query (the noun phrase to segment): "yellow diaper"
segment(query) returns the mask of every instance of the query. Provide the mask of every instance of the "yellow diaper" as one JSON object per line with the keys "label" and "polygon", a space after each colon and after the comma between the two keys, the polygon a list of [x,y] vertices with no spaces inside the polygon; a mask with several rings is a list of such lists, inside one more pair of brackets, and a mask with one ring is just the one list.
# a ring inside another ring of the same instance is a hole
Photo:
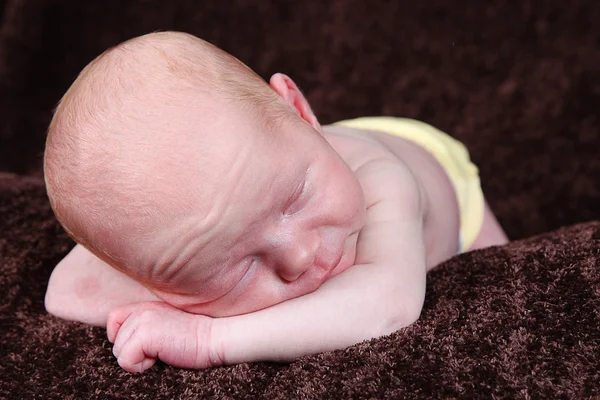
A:
{"label": "yellow diaper", "polygon": [[484,201],[477,168],[471,161],[466,147],[460,142],[441,131],[423,122],[405,118],[383,117],[366,117],[349,120],[341,121],[334,124],[360,129],[380,131],[404,138],[419,145],[433,155],[446,172],[456,192],[460,214],[460,252],[468,250],[476,239],[483,225]]}

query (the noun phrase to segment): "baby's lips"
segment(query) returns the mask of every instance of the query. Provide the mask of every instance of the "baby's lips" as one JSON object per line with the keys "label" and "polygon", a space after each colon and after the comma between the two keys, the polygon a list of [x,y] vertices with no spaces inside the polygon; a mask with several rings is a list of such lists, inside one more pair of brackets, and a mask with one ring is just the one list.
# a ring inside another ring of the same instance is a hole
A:
{"label": "baby's lips", "polygon": [[320,263],[327,271],[328,276],[338,266],[344,255],[349,237],[342,235],[338,235],[335,239],[331,241],[328,247],[322,246],[320,250],[322,252],[327,252],[320,259]]}

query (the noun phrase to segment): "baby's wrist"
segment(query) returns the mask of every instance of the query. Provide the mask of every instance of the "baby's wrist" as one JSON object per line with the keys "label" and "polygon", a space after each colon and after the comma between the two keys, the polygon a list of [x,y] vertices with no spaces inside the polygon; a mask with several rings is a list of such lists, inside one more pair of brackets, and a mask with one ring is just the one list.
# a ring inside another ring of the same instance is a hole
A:
{"label": "baby's wrist", "polygon": [[207,349],[210,366],[219,366],[227,364],[226,355],[226,320],[222,318],[203,317],[198,319],[197,326],[197,339],[199,348],[203,348]]}
{"label": "baby's wrist", "polygon": [[255,325],[255,313],[252,313],[243,315],[212,319],[209,342],[210,361],[215,365],[232,365],[247,362],[259,361],[265,359],[262,350],[264,350],[261,344],[264,338],[264,324]]}

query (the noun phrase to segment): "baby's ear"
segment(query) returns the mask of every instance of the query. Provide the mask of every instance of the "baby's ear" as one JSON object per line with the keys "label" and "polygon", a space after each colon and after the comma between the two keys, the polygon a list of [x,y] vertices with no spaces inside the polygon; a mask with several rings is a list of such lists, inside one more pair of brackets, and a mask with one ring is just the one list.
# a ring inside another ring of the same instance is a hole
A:
{"label": "baby's ear", "polygon": [[286,102],[295,110],[298,115],[316,129],[318,132],[323,133],[322,129],[308,102],[293,80],[286,75],[279,73],[275,73],[270,80],[270,87]]}

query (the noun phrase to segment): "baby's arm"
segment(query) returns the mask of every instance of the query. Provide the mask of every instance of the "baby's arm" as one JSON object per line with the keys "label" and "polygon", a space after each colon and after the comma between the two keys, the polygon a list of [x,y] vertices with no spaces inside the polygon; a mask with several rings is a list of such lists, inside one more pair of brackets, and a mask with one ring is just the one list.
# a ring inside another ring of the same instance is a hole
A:
{"label": "baby's arm", "polygon": [[98,326],[105,327],[108,314],[114,308],[131,303],[156,301],[160,300],[141,284],[107,264],[80,245],[76,245],[66,257],[55,267],[50,278],[45,298],[45,307],[49,313],[63,319],[72,320]]}
{"label": "baby's arm", "polygon": [[367,203],[367,221],[359,236],[356,265],[325,283],[315,292],[251,314],[214,320],[213,338],[219,344],[221,361],[228,364],[259,360],[290,361],[304,355],[346,347],[364,340],[389,334],[418,320],[423,303],[425,292],[426,261],[423,237],[423,206],[419,184],[405,166],[394,160],[374,160],[356,172],[364,190]]}
{"label": "baby's arm", "polygon": [[[411,324],[419,317],[424,298],[426,266],[422,224],[423,218],[421,198],[418,184],[406,168],[386,159],[367,164],[357,173],[365,191],[368,208],[367,223],[361,232],[358,245],[356,265],[326,282],[314,292],[259,311],[239,316],[213,319],[189,314],[154,303],[117,310],[108,318],[109,339],[115,342],[114,351],[122,367],[130,371],[142,371],[152,365],[157,358],[179,367],[194,368],[263,360],[290,361],[302,356],[346,347],[364,340],[388,334]],[[159,322],[166,318],[172,321],[172,330]]]}

